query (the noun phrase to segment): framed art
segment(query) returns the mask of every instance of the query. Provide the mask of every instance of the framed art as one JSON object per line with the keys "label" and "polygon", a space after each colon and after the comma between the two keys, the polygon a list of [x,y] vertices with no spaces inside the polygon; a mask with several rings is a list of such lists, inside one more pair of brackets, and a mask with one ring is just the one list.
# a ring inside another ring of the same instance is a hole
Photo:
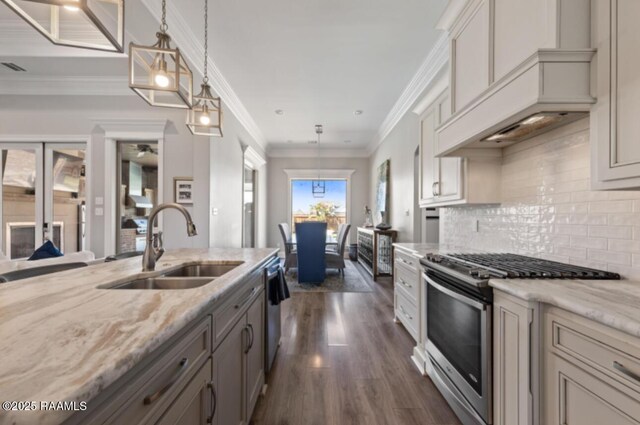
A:
{"label": "framed art", "polygon": [[193,178],[189,177],[174,177],[174,202],[179,204],[188,205],[193,204]]}

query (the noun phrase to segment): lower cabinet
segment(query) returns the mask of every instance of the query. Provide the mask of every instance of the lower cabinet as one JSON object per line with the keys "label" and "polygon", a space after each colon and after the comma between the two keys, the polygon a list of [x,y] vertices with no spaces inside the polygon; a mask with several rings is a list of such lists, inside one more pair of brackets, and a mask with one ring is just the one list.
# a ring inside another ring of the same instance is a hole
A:
{"label": "lower cabinet", "polygon": [[534,386],[533,377],[537,369],[534,358],[531,354],[536,348],[533,339],[533,328],[534,310],[524,302],[495,290],[494,295],[493,330],[494,335],[493,344],[493,382],[494,386],[493,413],[494,425],[528,425],[533,423],[534,417]]}
{"label": "lower cabinet", "polygon": [[555,308],[548,308],[545,312],[544,322],[545,334],[545,385],[543,393],[545,397],[544,424],[589,425],[640,425],[640,342],[637,338],[568,312]]}
{"label": "lower cabinet", "polygon": [[215,396],[211,379],[212,373],[212,360],[208,359],[206,363],[201,367],[194,377],[186,386],[156,424],[163,425],[188,424],[206,424],[210,423],[214,413],[215,404],[214,399]]}
{"label": "lower cabinet", "polygon": [[261,290],[246,312],[238,321],[213,353],[213,390],[215,394],[215,413],[211,423],[217,425],[240,425],[248,423],[264,383],[264,291]]}

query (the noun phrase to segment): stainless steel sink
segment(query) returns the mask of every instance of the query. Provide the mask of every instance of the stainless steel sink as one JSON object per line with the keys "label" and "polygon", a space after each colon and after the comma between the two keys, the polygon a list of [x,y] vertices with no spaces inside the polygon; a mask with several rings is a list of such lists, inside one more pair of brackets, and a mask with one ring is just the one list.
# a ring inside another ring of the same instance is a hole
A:
{"label": "stainless steel sink", "polygon": [[244,262],[227,262],[223,263],[202,263],[187,265],[175,270],[165,273],[164,276],[171,277],[219,277],[241,265]]}
{"label": "stainless steel sink", "polygon": [[181,290],[195,288],[203,286],[213,281],[212,277],[182,277],[178,278],[172,277],[153,277],[151,278],[139,279],[132,281],[119,284],[102,286],[103,289],[142,289],[165,290]]}

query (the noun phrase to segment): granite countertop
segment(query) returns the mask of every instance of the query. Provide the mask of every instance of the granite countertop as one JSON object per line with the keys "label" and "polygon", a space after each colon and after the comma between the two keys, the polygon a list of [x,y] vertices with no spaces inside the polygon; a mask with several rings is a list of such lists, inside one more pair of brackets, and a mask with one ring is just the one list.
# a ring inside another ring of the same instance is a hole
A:
{"label": "granite countertop", "polygon": [[577,314],[640,338],[640,282],[631,280],[609,280],[521,279],[490,279],[490,285],[503,292],[524,300],[549,304]]}
{"label": "granite countertop", "polygon": [[[89,401],[103,389],[134,367],[139,361],[212,306],[215,301],[239,284],[246,275],[276,253],[277,249],[212,249],[169,250],[157,263],[155,272],[141,273],[141,257],[94,265],[80,270],[72,270],[0,285],[0,401]],[[211,283],[194,289],[157,291],[151,290],[119,290],[97,289],[99,285],[128,281],[140,277],[149,277],[197,261],[245,262]],[[53,424],[62,422],[73,413],[68,411],[18,412],[0,411],[0,424],[17,424],[28,423]]]}
{"label": "granite countertop", "polygon": [[[544,303],[558,307],[640,338],[640,282],[632,280],[573,280],[563,279],[559,280],[551,279],[491,279],[489,283],[492,287],[511,295],[524,300]],[[394,243],[396,247],[410,252],[417,257],[421,257],[428,253],[440,254],[458,252],[470,252],[469,249],[447,245],[414,243]],[[482,252],[473,249],[472,252]]]}

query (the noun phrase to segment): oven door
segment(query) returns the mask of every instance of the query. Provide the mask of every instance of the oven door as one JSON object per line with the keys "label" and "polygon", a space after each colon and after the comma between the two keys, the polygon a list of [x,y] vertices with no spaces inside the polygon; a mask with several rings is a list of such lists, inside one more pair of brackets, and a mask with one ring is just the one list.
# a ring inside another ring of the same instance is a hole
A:
{"label": "oven door", "polygon": [[427,352],[435,365],[434,369],[448,378],[443,380],[452,392],[457,396],[462,395],[475,411],[488,423],[492,422],[492,404],[491,331],[491,302],[474,297],[458,288],[446,278],[427,271],[423,276],[427,286]]}

